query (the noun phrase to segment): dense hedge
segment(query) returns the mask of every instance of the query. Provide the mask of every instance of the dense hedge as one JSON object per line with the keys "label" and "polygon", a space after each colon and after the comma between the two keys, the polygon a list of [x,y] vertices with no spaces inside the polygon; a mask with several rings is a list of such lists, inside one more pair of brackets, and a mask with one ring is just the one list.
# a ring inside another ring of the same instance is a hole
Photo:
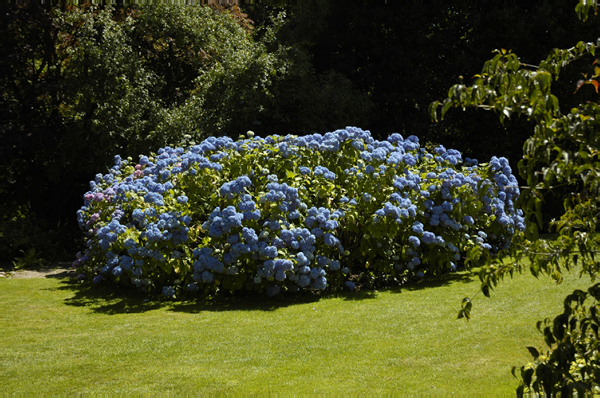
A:
{"label": "dense hedge", "polygon": [[241,290],[263,292],[273,296],[283,290],[339,288],[345,286],[354,290],[357,284],[382,280],[393,284],[455,270],[467,257],[471,260],[492,255],[509,246],[513,233],[524,228],[522,214],[512,206],[520,191],[506,159],[493,158],[488,164],[478,165],[477,160],[463,159],[458,151],[439,146],[430,153],[420,146],[418,137],[393,134],[385,141],[374,140],[368,131],[350,127],[323,135],[254,138],[252,134],[235,142],[228,137],[212,138],[186,149],[165,147],[152,156],[141,156],[139,160],[115,158],[115,165],[107,175],[98,174],[84,197],[85,205],[78,213],[79,224],[87,237],[87,248],[73,265],[80,271],[79,279],[134,286],[150,292],[162,291],[165,296],[178,296],[185,290],[209,294],[220,290],[231,291]]}

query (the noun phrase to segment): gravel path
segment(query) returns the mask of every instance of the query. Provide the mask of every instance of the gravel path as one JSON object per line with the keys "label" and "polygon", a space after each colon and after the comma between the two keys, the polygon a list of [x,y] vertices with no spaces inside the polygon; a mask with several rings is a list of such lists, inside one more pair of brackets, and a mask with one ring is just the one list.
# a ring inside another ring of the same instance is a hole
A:
{"label": "gravel path", "polygon": [[4,267],[0,270],[0,278],[26,279],[35,278],[45,278],[49,277],[60,278],[75,277],[75,270],[73,270],[70,263],[65,262],[52,265],[53,266],[33,270],[27,269],[7,271]]}

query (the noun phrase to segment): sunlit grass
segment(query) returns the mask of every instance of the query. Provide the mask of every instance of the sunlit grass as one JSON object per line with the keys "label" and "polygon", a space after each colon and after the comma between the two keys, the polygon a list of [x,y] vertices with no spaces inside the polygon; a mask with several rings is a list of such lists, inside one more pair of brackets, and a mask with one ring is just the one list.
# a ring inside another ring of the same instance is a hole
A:
{"label": "sunlit grass", "polygon": [[543,347],[542,339],[535,327],[536,321],[559,314],[564,296],[573,289],[587,287],[589,280],[567,275],[563,284],[557,285],[548,278],[535,279],[530,275],[519,275],[501,284],[489,300],[478,294],[470,321],[456,320],[462,297],[475,295],[479,288],[478,277],[462,272],[419,285],[377,292],[363,292],[321,297],[308,295],[272,298],[233,298],[202,302],[147,302],[135,295],[119,295],[109,289],[92,289],[71,283],[65,279],[0,279],[2,338],[0,383],[3,393],[162,393],[169,392],[202,393],[465,393],[514,393],[516,381],[510,373],[511,365],[521,365],[530,360],[526,346]]}

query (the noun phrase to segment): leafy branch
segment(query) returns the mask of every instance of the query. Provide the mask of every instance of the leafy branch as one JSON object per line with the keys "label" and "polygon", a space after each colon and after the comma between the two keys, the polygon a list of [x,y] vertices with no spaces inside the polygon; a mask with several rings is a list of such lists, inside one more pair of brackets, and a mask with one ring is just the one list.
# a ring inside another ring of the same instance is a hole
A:
{"label": "leafy branch", "polygon": [[[513,236],[511,249],[501,253],[495,258],[487,258],[480,272],[481,290],[486,296],[505,276],[524,269],[522,260],[528,259],[530,272],[536,278],[543,272],[560,283],[563,271],[579,266],[581,275],[588,274],[593,281],[600,270],[600,263],[597,259],[600,237],[598,233],[600,213],[600,107],[597,102],[585,102],[565,113],[561,112],[558,99],[552,92],[552,83],[569,64],[584,57],[594,57],[592,74],[578,81],[574,95],[585,85],[592,85],[598,95],[600,87],[600,68],[595,55],[600,43],[600,38],[597,43],[581,42],[568,49],[556,49],[538,66],[521,63],[516,55],[504,49],[498,50],[493,58],[485,63],[481,73],[475,76],[472,85],[460,83],[451,87],[445,100],[432,102],[429,109],[433,122],[441,120],[450,109],[472,107],[496,112],[502,124],[507,118],[523,116],[534,123],[533,135],[524,143],[523,156],[519,163],[519,172],[527,181],[528,187],[519,199],[524,208],[527,227],[524,234]],[[565,299],[565,312],[552,320],[538,323],[538,328],[543,334],[549,349],[544,354],[532,347],[527,347],[534,358],[534,362],[520,368],[521,383],[517,391],[520,396],[527,392],[570,395],[575,391],[581,394],[600,386],[600,354],[598,344],[600,285],[596,284],[586,292],[576,291]],[[551,221],[551,227],[558,231],[558,238],[551,240],[539,239],[538,230],[542,223],[543,190],[549,191],[558,187],[571,187],[571,192],[563,198],[565,211],[559,220]],[[575,9],[582,21],[598,13],[597,1],[581,0]],[[459,318],[469,319],[473,300],[466,298],[462,300]],[[514,261],[504,265],[500,260],[504,256],[512,256]],[[584,305],[587,299],[595,300],[590,306]],[[517,376],[515,367],[512,374]]]}

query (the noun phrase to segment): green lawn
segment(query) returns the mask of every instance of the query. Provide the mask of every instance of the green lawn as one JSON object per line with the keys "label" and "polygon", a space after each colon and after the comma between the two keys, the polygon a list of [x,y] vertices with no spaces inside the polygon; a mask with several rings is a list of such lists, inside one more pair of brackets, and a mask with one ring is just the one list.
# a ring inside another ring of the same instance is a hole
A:
{"label": "green lawn", "polygon": [[116,296],[109,290],[85,288],[57,278],[0,280],[1,359],[0,384],[2,393],[34,393],[57,394],[94,393],[351,393],[463,393],[514,393],[517,383],[510,373],[511,366],[524,364],[530,359],[526,346],[542,347],[541,334],[534,328],[537,320],[560,313],[563,297],[573,289],[587,287],[590,280],[567,274],[564,284],[556,285],[548,277],[537,280],[527,273],[502,283],[488,300],[479,293],[475,302],[472,321],[456,320],[461,299],[478,291],[478,278],[463,272],[420,285],[369,293],[355,293],[319,298],[307,295],[292,298],[239,298],[200,303],[145,302],[138,296]]}

